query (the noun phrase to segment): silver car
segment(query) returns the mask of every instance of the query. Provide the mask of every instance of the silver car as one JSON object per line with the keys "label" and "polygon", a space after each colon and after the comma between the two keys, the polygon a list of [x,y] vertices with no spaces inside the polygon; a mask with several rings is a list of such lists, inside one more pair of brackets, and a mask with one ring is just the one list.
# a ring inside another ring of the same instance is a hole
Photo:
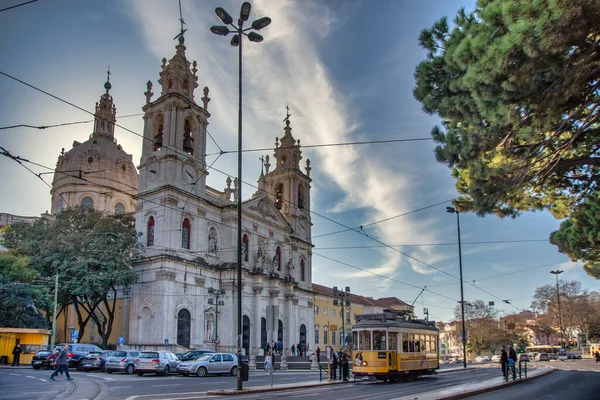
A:
{"label": "silver car", "polygon": [[165,376],[172,372],[176,372],[180,361],[175,355],[170,352],[164,351],[146,351],[140,352],[135,361],[135,370],[138,376],[141,376],[145,373],[150,373],[161,374]]}
{"label": "silver car", "polygon": [[226,353],[217,353],[213,354],[205,354],[193,360],[180,363],[177,370],[179,374],[186,376],[193,374],[197,375],[199,377],[203,377],[209,374],[230,374],[234,376],[237,375],[238,365],[237,367],[238,361],[236,354]]}
{"label": "silver car", "polygon": [[135,369],[135,360],[140,353],[137,351],[114,351],[108,358],[104,366],[106,373],[121,372],[125,372],[128,374],[133,374]]}

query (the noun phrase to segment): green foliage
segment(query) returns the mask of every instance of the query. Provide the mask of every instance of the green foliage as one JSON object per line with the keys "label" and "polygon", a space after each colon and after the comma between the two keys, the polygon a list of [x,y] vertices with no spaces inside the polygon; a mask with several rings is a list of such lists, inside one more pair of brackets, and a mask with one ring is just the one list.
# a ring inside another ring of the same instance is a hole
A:
{"label": "green foliage", "polygon": [[40,313],[41,309],[48,310],[51,306],[48,294],[44,289],[24,283],[12,281],[3,275],[0,279],[0,305],[0,327],[43,329],[49,329],[48,320]]}
{"label": "green foliage", "polygon": [[462,211],[473,211],[481,215],[494,213],[502,217],[516,217],[521,211],[548,209],[557,217],[565,217],[595,192],[599,182],[600,117],[600,0],[479,0],[474,12],[458,11],[452,30],[445,17],[421,33],[420,44],[427,52],[427,58],[416,68],[414,93],[426,112],[439,115],[443,120],[442,126],[434,129],[431,134],[438,145],[435,152],[437,160],[451,167],[461,196],[455,204]]}
{"label": "green foliage", "polygon": [[[465,328],[467,332],[467,349],[475,354],[480,355],[482,351],[486,351],[493,350],[499,342],[502,334],[498,327],[497,316],[497,312],[493,307],[488,305],[481,300],[475,300],[477,301],[465,303]],[[455,307],[455,316],[457,323],[457,329],[462,330],[461,323],[462,313],[460,306]]]}
{"label": "green foliage", "polygon": [[6,252],[0,252],[0,276],[8,277],[11,280],[21,282],[32,282],[38,275],[36,270],[30,266],[28,258]]}
{"label": "green foliage", "polygon": [[52,218],[45,218],[36,222],[31,226],[23,224],[11,225],[5,232],[4,245],[19,254],[28,256],[31,265],[44,277],[51,279],[57,274],[59,279],[59,301],[61,305],[73,304],[78,317],[81,337],[89,319],[95,320],[105,346],[111,332],[114,315],[116,291],[119,286],[126,286],[135,282],[136,278],[130,267],[132,260],[136,253],[138,235],[135,230],[133,215],[126,214],[105,214],[95,210],[76,207],[65,210]]}
{"label": "green foliage", "polygon": [[552,233],[550,239],[551,243],[558,246],[560,252],[567,254],[574,261],[580,261],[585,262],[584,269],[589,275],[600,280],[600,193],[596,193],[593,197],[589,199],[581,206],[566,220],[561,223],[559,230]]}

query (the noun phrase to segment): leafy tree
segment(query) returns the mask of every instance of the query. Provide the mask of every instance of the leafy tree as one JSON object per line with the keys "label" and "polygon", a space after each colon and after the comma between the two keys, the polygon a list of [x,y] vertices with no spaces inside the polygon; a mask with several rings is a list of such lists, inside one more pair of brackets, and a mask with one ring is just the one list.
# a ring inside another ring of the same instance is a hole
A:
{"label": "leafy tree", "polygon": [[5,252],[0,252],[0,276],[8,277],[11,280],[21,282],[32,282],[38,275],[37,271],[29,265],[29,260],[25,257]]}
{"label": "leafy tree", "polygon": [[557,217],[564,217],[596,192],[600,178],[600,125],[600,1],[594,0],[479,0],[473,13],[459,10],[451,30],[445,17],[421,33],[420,44],[427,52],[426,59],[416,68],[414,96],[423,104],[424,111],[443,118],[442,127],[435,127],[431,134],[438,145],[435,151],[437,160],[451,167],[461,196],[455,203],[463,211],[473,211],[481,215],[492,213],[514,217],[524,210],[548,209]]}
{"label": "leafy tree", "polygon": [[41,312],[41,309],[49,310],[52,306],[47,292],[38,287],[33,286],[25,283],[12,281],[5,276],[1,276],[0,279],[0,311],[0,327],[21,328],[48,329],[49,325],[48,321]]}
{"label": "leafy tree", "polygon": [[134,283],[136,278],[130,267],[133,258],[136,252],[138,235],[135,230],[133,216],[128,214],[107,214],[91,209],[76,207],[65,210],[52,218],[45,218],[36,222],[31,226],[20,224],[11,225],[4,235],[4,245],[23,255],[28,256],[31,263],[42,276],[53,277],[58,273],[59,281],[58,297],[62,305],[73,303],[78,319],[80,335],[84,335],[85,328],[90,319],[96,323],[104,347],[112,331],[116,302],[117,287]]}
{"label": "leafy tree", "polygon": [[[465,328],[467,332],[467,347],[470,352],[480,355],[482,351],[491,350],[495,349],[497,344],[501,341],[502,333],[498,326],[497,318],[497,312],[493,307],[488,305],[481,300],[477,300],[474,302],[465,303]],[[455,307],[455,316],[457,323],[457,327],[459,331],[463,328],[460,326],[461,322],[462,314],[460,306]]]}
{"label": "leafy tree", "polygon": [[584,269],[587,274],[597,279],[600,279],[600,191],[574,211],[570,217],[561,223],[559,230],[552,233],[550,237],[551,243],[557,246],[560,252],[567,254],[574,261],[580,261],[584,262]]}

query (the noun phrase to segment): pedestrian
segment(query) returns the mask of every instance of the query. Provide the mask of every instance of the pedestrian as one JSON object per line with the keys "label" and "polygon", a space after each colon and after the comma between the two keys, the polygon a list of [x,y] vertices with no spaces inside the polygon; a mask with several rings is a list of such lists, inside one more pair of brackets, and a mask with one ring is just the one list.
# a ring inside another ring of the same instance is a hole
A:
{"label": "pedestrian", "polygon": [[342,373],[343,381],[348,381],[349,375],[349,357],[346,351],[343,351],[341,359],[342,363],[342,367],[343,375]]}
{"label": "pedestrian", "polygon": [[271,347],[269,343],[267,341],[267,344],[265,348],[265,355],[270,351]]}
{"label": "pedestrian", "polygon": [[331,380],[335,380],[336,378],[338,359],[338,355],[332,347],[330,346],[329,358],[330,370],[331,371],[330,378]]}
{"label": "pedestrian", "polygon": [[362,364],[362,356],[360,352],[357,352],[356,356],[355,357],[354,365],[357,366],[361,366]]}
{"label": "pedestrian", "polygon": [[507,371],[506,367],[508,363],[508,356],[505,348],[503,345],[501,352],[500,363],[501,361],[501,366],[504,378],[507,379]]}
{"label": "pedestrian", "polygon": [[[58,364],[56,363],[56,359],[60,353],[61,349],[58,347],[57,347],[50,357],[51,363],[51,367],[52,369],[56,369]],[[60,374],[61,375],[65,374],[64,373],[61,369]]]}
{"label": "pedestrian", "polygon": [[265,355],[265,365],[264,367],[266,371],[270,374],[272,373],[272,354],[270,350],[267,353],[266,357]]}
{"label": "pedestrian", "polygon": [[283,345],[281,341],[277,343],[278,356],[279,354],[281,357],[283,349]]}
{"label": "pedestrian", "polygon": [[508,364],[510,368],[510,370],[513,374],[513,379],[515,379],[516,372],[515,371],[515,366],[517,361],[517,357],[516,352],[512,345],[509,346],[508,360]]}
{"label": "pedestrian", "polygon": [[57,367],[55,371],[51,375],[49,379],[51,380],[55,380],[54,377],[57,376],[60,371],[64,371],[68,381],[74,380],[70,376],[68,368],[67,358],[68,344],[65,344],[63,349],[57,357],[56,359]]}
{"label": "pedestrian", "polygon": [[296,348],[294,344],[293,343],[291,348],[292,356],[296,356]]}
{"label": "pedestrian", "polygon": [[13,361],[12,366],[17,366],[18,368],[20,361],[20,355],[22,352],[22,348],[21,350],[20,344],[17,343],[13,349],[12,351],[13,357]]}
{"label": "pedestrian", "polygon": [[317,346],[316,352],[317,358],[318,363],[320,363],[320,354],[321,352],[319,347]]}

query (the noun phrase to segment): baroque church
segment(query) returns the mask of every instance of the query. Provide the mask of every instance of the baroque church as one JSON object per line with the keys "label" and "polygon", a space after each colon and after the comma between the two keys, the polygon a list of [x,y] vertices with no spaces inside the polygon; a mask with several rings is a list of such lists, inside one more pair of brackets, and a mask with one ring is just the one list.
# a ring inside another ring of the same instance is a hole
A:
{"label": "baroque church", "polygon": [[[59,156],[57,171],[81,170],[85,180],[56,172],[52,192],[52,212],[56,213],[66,206],[80,205],[110,212],[134,212],[144,251],[132,267],[138,278],[137,283],[123,292],[114,336],[124,336],[126,344],[139,347],[170,345],[185,348],[217,348],[223,351],[235,351],[237,338],[237,286],[242,286],[242,332],[241,345],[245,354],[259,354],[269,341],[282,341],[285,347],[308,342],[314,326],[310,200],[310,160],[301,166],[302,154],[300,142],[293,137],[288,114],[281,139],[276,138],[272,166],[267,155],[258,182],[258,189],[249,199],[242,201],[242,282],[237,282],[237,203],[242,183],[226,177],[223,191],[206,185],[206,178],[210,171],[205,161],[209,112],[209,89],[204,87],[199,105],[196,99],[198,85],[197,64],[186,59],[183,35],[180,35],[174,57],[162,60],[156,97],[150,80],[145,93],[143,143],[138,175],[131,159],[116,142],[114,135],[116,108],[109,93],[110,83],[105,84],[106,92],[97,104],[94,131],[87,142],[73,144],[73,149]],[[266,320],[272,310],[277,310],[272,328]]]}

